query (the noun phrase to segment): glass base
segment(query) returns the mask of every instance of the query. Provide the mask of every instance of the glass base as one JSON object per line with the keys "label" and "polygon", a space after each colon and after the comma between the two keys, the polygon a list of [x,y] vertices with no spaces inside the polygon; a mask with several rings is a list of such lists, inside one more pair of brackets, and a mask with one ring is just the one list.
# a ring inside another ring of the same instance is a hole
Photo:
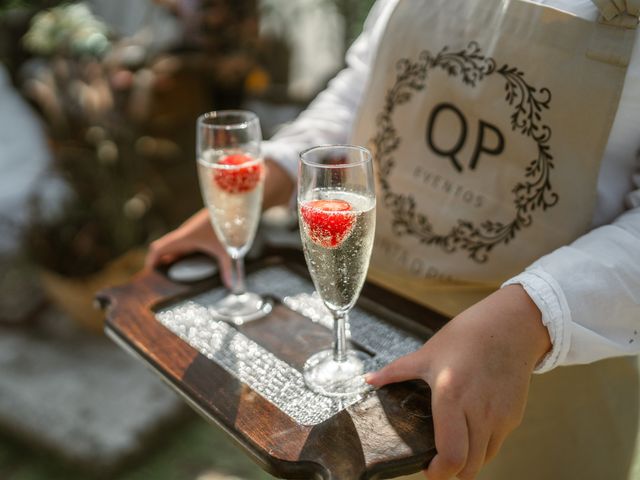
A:
{"label": "glass base", "polygon": [[245,293],[240,295],[230,294],[215,304],[210,310],[216,320],[222,320],[235,325],[241,325],[248,322],[259,319],[269,314],[272,310],[272,305],[269,301],[254,293]]}
{"label": "glass base", "polygon": [[363,376],[365,372],[365,362],[369,357],[365,353],[354,350],[348,350],[346,361],[338,362],[333,359],[333,350],[326,350],[315,354],[306,361],[303,371],[304,379],[308,388],[315,392],[325,396],[336,397],[343,397],[352,396],[364,393],[373,388],[365,382]]}

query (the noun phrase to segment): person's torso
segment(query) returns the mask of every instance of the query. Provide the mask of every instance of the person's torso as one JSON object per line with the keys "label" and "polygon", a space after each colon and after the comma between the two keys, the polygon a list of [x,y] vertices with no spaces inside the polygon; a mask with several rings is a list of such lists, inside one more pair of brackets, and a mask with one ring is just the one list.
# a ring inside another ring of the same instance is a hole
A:
{"label": "person's torso", "polygon": [[351,140],[372,148],[377,164],[379,211],[372,272],[407,280],[418,288],[456,284],[458,290],[499,284],[544,254],[575,239],[590,228],[596,211],[598,175],[624,80],[634,32],[609,31],[598,24],[528,2],[445,0],[418,3],[400,0],[391,15],[376,54],[371,77]]}

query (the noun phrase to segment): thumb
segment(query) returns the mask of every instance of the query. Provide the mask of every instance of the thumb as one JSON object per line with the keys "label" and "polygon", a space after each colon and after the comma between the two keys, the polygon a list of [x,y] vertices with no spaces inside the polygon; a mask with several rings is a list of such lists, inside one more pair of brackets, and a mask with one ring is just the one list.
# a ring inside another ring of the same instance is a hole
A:
{"label": "thumb", "polygon": [[400,358],[389,364],[377,372],[371,372],[365,375],[365,381],[375,387],[380,387],[392,383],[421,378],[421,374],[423,370],[422,366],[424,354],[421,349]]}
{"label": "thumb", "polygon": [[153,242],[149,247],[145,260],[145,269],[151,269],[162,263],[173,261],[180,257],[193,252],[193,248],[188,243],[178,243],[178,242],[171,244],[166,242],[161,240]]}
{"label": "thumb", "polygon": [[233,265],[230,257],[222,246],[217,242],[198,242],[195,247],[200,251],[211,256],[217,260],[222,280],[226,287],[230,289],[233,284]]}

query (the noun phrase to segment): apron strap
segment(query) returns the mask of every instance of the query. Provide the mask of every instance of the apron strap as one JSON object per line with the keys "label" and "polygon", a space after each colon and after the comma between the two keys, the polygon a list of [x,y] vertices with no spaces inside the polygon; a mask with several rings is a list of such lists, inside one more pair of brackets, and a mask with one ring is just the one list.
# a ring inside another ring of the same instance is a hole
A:
{"label": "apron strap", "polygon": [[601,15],[600,22],[605,24],[628,29],[635,29],[638,24],[638,19],[640,15],[640,0],[592,0],[599,10]]}

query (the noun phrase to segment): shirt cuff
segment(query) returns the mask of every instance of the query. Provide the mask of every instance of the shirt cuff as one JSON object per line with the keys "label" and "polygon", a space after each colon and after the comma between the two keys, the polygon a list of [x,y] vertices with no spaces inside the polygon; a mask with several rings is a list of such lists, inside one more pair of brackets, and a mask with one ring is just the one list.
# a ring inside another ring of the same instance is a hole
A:
{"label": "shirt cuff", "polygon": [[533,373],[544,373],[556,367],[564,361],[569,349],[571,338],[571,314],[565,297],[560,286],[553,277],[540,268],[532,268],[512,278],[504,283],[502,287],[519,283],[525,290],[542,313],[542,321],[548,330],[553,348],[539,363]]}

